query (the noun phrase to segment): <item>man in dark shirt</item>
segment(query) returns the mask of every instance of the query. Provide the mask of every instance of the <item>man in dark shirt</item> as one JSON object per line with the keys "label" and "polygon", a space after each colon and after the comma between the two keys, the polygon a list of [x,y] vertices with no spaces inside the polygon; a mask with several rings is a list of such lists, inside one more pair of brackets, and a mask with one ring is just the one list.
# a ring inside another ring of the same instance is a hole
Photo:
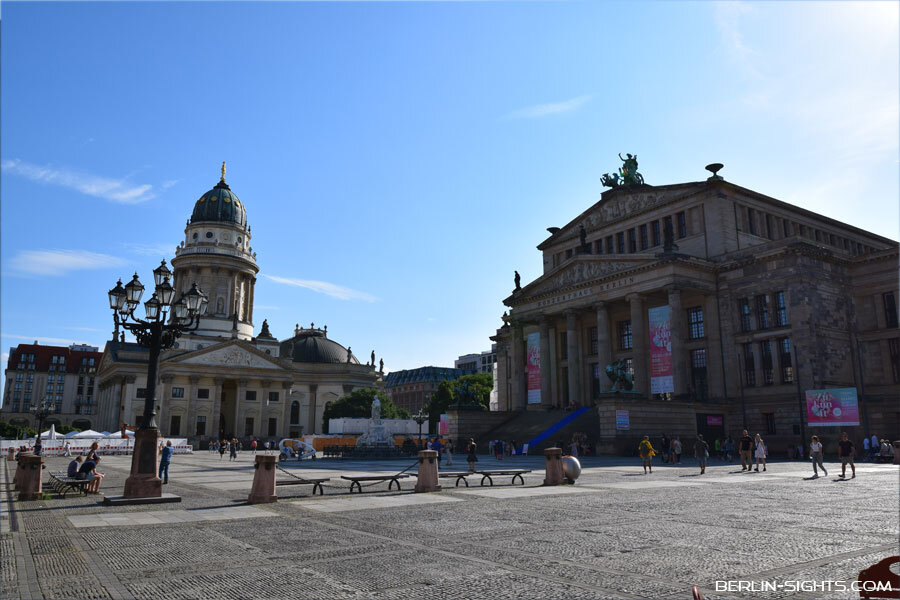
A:
{"label": "man in dark shirt", "polygon": [[841,461],[842,467],[841,478],[845,477],[846,466],[849,462],[852,470],[852,474],[851,478],[855,478],[855,466],[853,456],[855,453],[855,448],[853,442],[849,440],[848,434],[844,431],[841,435],[841,439],[838,443],[838,456]]}
{"label": "man in dark shirt", "polygon": [[746,429],[742,431],[742,436],[739,441],[739,449],[742,467],[742,471],[746,470],[750,472],[752,465],[752,459],[753,441]]}
{"label": "man in dark shirt", "polygon": [[68,478],[76,478],[78,472],[81,465],[79,464],[83,461],[83,457],[79,455],[69,463],[67,473]]}
{"label": "man in dark shirt", "polygon": [[159,476],[162,480],[164,477],[163,483],[168,484],[168,472],[172,456],[174,452],[171,441],[170,439],[160,453]]}

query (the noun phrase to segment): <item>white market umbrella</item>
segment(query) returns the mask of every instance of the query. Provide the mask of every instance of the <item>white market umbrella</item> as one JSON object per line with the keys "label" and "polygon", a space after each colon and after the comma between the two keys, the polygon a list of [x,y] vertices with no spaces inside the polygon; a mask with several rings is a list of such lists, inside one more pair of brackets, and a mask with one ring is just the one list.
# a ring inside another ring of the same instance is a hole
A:
{"label": "white market umbrella", "polygon": [[[104,436],[108,439],[122,439],[122,435],[121,431],[117,431],[117,432]],[[130,438],[134,436],[134,430],[126,430],[126,435],[130,437]]]}
{"label": "white market umbrella", "polygon": [[77,434],[79,432],[73,431],[63,436],[66,438],[74,438]]}
{"label": "white market umbrella", "polygon": [[90,429],[77,433],[73,437],[77,439],[92,438],[97,438],[104,437],[98,432]]}
{"label": "white market umbrella", "polygon": [[49,432],[49,439],[55,441],[57,437],[57,434],[55,428],[55,424],[51,424],[51,426]]}

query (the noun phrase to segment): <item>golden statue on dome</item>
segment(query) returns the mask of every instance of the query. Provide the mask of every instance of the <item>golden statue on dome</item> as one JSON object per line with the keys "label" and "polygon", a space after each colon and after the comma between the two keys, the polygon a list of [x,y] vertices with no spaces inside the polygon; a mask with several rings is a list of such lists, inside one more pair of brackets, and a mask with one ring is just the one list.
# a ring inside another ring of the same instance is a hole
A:
{"label": "golden statue on dome", "polygon": [[220,180],[223,184],[225,181],[226,167],[226,163],[224,160],[221,167],[221,178]]}

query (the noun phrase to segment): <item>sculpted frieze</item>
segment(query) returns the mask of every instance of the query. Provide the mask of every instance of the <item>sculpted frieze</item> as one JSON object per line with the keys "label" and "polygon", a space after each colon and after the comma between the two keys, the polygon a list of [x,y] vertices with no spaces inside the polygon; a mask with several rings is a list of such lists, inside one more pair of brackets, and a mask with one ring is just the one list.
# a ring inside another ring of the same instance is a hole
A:
{"label": "sculpted frieze", "polygon": [[535,296],[577,285],[583,282],[599,279],[612,274],[636,268],[644,263],[636,261],[597,260],[588,262],[580,262],[542,283],[532,290],[529,290],[529,296]]}
{"label": "sculpted frieze", "polygon": [[670,200],[671,193],[652,191],[654,192],[639,192],[612,199],[602,204],[586,218],[587,228],[590,229],[602,226],[602,225],[625,217],[632,213],[640,212]]}
{"label": "sculpted frieze", "polygon": [[183,363],[222,366],[250,367],[261,368],[278,369],[276,365],[241,348],[233,346],[226,348],[213,351],[194,357],[184,360]]}

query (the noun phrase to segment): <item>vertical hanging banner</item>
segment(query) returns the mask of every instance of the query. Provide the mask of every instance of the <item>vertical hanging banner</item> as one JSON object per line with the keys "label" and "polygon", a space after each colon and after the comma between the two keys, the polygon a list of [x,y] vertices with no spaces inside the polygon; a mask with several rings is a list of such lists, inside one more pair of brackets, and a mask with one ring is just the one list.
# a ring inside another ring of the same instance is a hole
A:
{"label": "vertical hanging banner", "polygon": [[674,393],[673,369],[671,346],[671,319],[669,306],[650,308],[648,312],[649,320],[650,360],[651,394]]}
{"label": "vertical hanging banner", "polygon": [[541,404],[541,383],[540,360],[540,333],[537,332],[527,335],[527,404]]}
{"label": "vertical hanging banner", "polygon": [[444,436],[449,435],[450,431],[449,422],[449,414],[441,414],[439,419],[439,435]]}

